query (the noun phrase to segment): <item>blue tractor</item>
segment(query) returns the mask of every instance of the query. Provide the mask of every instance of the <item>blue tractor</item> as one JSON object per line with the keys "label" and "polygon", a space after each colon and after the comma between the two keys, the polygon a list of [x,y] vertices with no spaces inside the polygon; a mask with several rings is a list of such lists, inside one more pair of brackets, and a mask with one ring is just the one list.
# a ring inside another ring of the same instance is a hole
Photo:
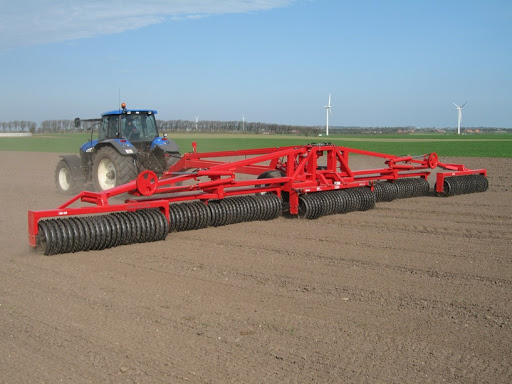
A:
{"label": "blue tractor", "polygon": [[[166,136],[160,137],[155,116],[158,111],[145,109],[135,110],[127,109],[124,102],[121,109],[104,113],[100,119],[75,120],[75,127],[80,127],[82,121],[95,123],[91,128],[91,139],[80,147],[80,155],[62,155],[55,171],[55,177],[56,187],[59,192],[72,195],[83,189],[87,183],[92,183],[95,191],[103,191],[126,183],[134,179],[142,170],[153,170],[159,177],[181,158],[177,144]],[[93,140],[93,130],[94,126],[98,126],[98,138]]]}

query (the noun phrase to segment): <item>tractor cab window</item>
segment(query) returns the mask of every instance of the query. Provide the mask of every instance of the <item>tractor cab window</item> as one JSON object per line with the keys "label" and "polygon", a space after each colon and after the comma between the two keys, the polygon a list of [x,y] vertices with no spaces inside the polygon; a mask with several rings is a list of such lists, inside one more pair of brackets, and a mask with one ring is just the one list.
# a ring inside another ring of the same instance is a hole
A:
{"label": "tractor cab window", "polygon": [[153,114],[139,113],[133,113],[131,114],[122,115],[121,120],[121,128],[122,136],[131,141],[151,141],[158,136],[155,119]]}

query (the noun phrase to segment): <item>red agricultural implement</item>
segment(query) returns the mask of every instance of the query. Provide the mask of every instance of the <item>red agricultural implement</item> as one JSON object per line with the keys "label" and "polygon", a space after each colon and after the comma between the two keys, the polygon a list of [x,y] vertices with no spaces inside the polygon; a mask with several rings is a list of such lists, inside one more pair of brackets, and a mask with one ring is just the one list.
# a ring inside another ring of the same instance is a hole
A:
{"label": "red agricultural implement", "polygon": [[[371,209],[378,202],[410,197],[431,195],[444,196],[486,191],[488,187],[485,169],[471,170],[460,164],[441,163],[435,153],[418,156],[397,156],[343,147],[327,143],[285,147],[202,153],[197,152],[194,142],[192,153],[187,153],[159,178],[153,171],[145,170],[132,182],[101,192],[83,191],[56,209],[41,211],[28,211],[29,245],[48,255],[109,248],[114,246],[165,239],[168,232],[188,230],[225,225],[246,221],[274,219],[282,214],[310,219],[326,215]],[[349,158],[353,155],[370,157],[384,162],[381,168],[354,170],[349,166]],[[438,167],[434,192],[429,189],[428,176]]]}

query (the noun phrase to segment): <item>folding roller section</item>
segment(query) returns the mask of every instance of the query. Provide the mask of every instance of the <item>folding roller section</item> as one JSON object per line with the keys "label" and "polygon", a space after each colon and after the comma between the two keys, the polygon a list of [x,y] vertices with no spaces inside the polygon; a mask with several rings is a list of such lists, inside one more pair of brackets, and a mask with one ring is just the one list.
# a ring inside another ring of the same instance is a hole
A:
{"label": "folding roller section", "polygon": [[37,242],[38,246],[45,255],[50,255],[92,250],[99,250],[129,244],[151,242],[165,239],[169,230],[168,222],[164,214],[157,209],[145,209],[133,212],[119,212],[103,215],[80,217],[59,218],[39,221]]}
{"label": "folding roller section", "polygon": [[376,202],[389,202],[399,198],[406,198],[424,196],[428,195],[430,191],[429,182],[423,178],[403,178],[390,182],[385,181],[375,183],[374,190],[376,197]]}
{"label": "folding roller section", "polygon": [[303,195],[299,197],[299,217],[310,219],[315,219],[321,216],[346,213],[354,211],[365,211],[374,208],[376,201],[376,197],[369,187],[361,187],[323,192],[319,192]]}
{"label": "folding roller section", "polygon": [[436,196],[447,196],[445,197],[456,195],[473,193],[480,192],[485,192],[488,188],[489,184],[487,178],[481,174],[473,174],[469,175],[458,176],[444,177],[443,192],[436,192]]}
{"label": "folding roller section", "polygon": [[170,231],[184,231],[205,228],[209,226],[220,226],[244,222],[275,219],[281,214],[282,206],[281,200],[275,194],[266,194],[255,196],[241,196],[226,198],[219,200],[211,200],[207,203],[199,202],[200,201],[175,204],[170,204]]}

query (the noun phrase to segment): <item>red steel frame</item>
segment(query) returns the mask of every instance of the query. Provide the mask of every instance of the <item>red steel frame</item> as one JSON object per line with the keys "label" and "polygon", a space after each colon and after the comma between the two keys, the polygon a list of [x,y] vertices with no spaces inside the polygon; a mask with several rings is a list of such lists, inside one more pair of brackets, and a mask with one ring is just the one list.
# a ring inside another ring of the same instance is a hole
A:
{"label": "red steel frame", "polygon": [[[200,153],[193,142],[193,152],[187,153],[160,178],[153,171],[144,171],[133,181],[106,191],[100,192],[83,191],[54,210],[28,211],[29,246],[37,247],[38,221],[43,218],[129,211],[150,208],[159,208],[169,220],[169,203],[183,201],[221,199],[226,197],[260,193],[274,193],[281,197],[284,191],[288,196],[290,214],[298,214],[299,196],[306,193],[365,186],[373,187],[373,182],[381,180],[395,180],[406,177],[417,177],[428,178],[431,169],[438,167],[448,170],[437,174],[436,192],[442,193],[444,177],[474,174],[486,175],[486,169],[471,170],[460,164],[451,164],[441,163],[435,153],[418,156],[398,156],[339,146],[328,143],[297,146]],[[385,166],[381,168],[360,170],[351,170],[348,159],[351,154],[385,159]],[[259,179],[257,177],[268,170],[280,170],[283,177]],[[123,203],[111,204],[108,199],[127,193],[137,198],[126,199]],[[326,166],[319,167],[318,159],[326,155]],[[251,178],[241,179],[236,177],[242,174],[256,176]],[[93,204],[88,206],[76,206],[78,202]]]}

